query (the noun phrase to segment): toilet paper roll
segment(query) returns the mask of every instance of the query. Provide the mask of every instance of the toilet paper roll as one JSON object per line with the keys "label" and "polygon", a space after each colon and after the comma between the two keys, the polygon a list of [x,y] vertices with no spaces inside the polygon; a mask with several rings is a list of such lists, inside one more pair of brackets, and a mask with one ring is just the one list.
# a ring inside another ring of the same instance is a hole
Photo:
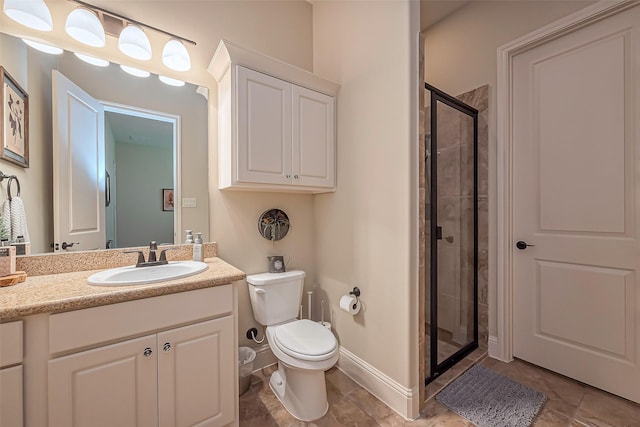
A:
{"label": "toilet paper roll", "polygon": [[355,296],[351,295],[343,295],[340,300],[340,308],[344,311],[352,315],[357,314],[360,310],[361,305],[359,301]]}

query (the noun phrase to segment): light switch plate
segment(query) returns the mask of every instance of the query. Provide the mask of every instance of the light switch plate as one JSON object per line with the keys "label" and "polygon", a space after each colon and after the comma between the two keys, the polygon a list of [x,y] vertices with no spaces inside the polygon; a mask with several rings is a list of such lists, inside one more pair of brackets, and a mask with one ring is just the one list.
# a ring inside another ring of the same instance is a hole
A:
{"label": "light switch plate", "polygon": [[196,198],[183,198],[182,201],[182,207],[187,208],[196,208],[197,206],[197,202]]}

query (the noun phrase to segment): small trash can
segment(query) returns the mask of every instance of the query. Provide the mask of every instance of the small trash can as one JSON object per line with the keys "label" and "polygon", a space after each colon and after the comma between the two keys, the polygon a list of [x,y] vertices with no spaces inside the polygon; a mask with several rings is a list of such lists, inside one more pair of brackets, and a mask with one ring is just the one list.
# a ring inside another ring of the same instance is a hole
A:
{"label": "small trash can", "polygon": [[256,355],[256,352],[252,348],[248,347],[239,347],[238,351],[239,371],[239,395],[243,394],[249,389],[251,373],[253,372],[253,366]]}

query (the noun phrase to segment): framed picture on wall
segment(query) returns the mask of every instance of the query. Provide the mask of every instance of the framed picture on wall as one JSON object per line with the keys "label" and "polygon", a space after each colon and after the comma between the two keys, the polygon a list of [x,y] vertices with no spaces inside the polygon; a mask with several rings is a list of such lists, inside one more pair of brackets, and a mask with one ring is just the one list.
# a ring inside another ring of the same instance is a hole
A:
{"label": "framed picture on wall", "polygon": [[174,190],[172,189],[162,189],[163,205],[163,211],[173,211],[174,209]]}
{"label": "framed picture on wall", "polygon": [[28,95],[12,77],[7,72],[4,67],[0,66],[0,81],[2,86],[0,96],[0,110],[2,118],[0,122],[0,136],[2,139],[2,146],[0,152],[0,158],[18,165],[25,168],[29,168],[29,149],[28,132],[29,122]]}

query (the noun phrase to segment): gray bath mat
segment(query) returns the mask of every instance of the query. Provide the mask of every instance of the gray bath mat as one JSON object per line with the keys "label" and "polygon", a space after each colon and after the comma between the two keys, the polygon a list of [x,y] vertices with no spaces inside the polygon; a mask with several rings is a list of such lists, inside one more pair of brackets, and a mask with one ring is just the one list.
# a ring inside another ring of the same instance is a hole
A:
{"label": "gray bath mat", "polygon": [[545,395],[532,389],[481,366],[477,365],[470,369],[445,388],[436,396],[436,400],[446,406],[454,412],[470,421],[479,427],[529,427],[546,399]]}

